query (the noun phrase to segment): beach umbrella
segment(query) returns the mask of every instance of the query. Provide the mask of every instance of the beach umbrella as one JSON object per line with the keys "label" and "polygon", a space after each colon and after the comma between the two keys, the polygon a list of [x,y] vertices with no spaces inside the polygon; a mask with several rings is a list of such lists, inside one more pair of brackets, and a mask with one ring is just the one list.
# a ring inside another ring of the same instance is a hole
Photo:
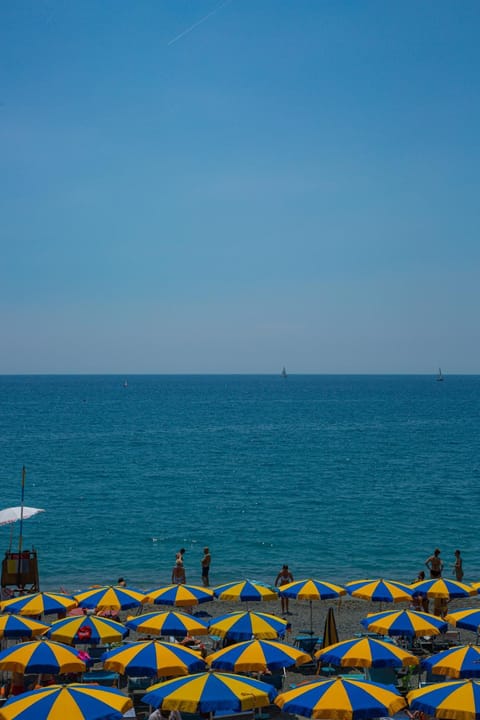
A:
{"label": "beach umbrella", "polygon": [[344,587],[327,582],[313,579],[307,579],[292,582],[281,586],[279,589],[279,595],[290,599],[301,600],[308,600],[310,605],[310,634],[313,634],[313,624],[312,601],[330,599],[334,599],[346,594],[346,591]]}
{"label": "beach umbrella", "polygon": [[140,641],[107,651],[102,656],[104,669],[132,676],[170,676],[185,675],[189,673],[200,672],[206,669],[206,664],[200,654],[180,644],[155,641]]}
{"label": "beach umbrella", "polygon": [[480,716],[480,682],[471,679],[467,680],[450,681],[432,684],[409,692],[407,698],[411,712],[420,711],[437,718],[442,718],[450,720],[478,720]]}
{"label": "beach umbrella", "polygon": [[247,602],[254,601],[272,601],[278,599],[278,591],[270,586],[261,583],[248,580],[233,582],[221,585],[214,588],[214,596],[220,600]]}
{"label": "beach umbrella", "polygon": [[64,618],[53,622],[46,635],[53,640],[70,644],[98,644],[119,642],[127,635],[129,631],[123,624],[108,618],[92,615],[87,616],[82,615]]}
{"label": "beach umbrella", "polygon": [[45,673],[60,674],[82,672],[86,671],[86,664],[79,656],[78,651],[63,644],[42,639],[18,644],[8,648],[0,652],[0,670],[23,673]]}
{"label": "beach umbrella", "polygon": [[217,711],[239,712],[269,705],[275,697],[277,692],[273,686],[250,677],[224,673],[208,672],[166,681],[150,687],[142,698],[143,702],[166,711],[173,710],[190,713],[213,713]]}
{"label": "beach umbrella", "polygon": [[189,607],[206,602],[210,601],[214,599],[213,591],[209,588],[183,584],[171,584],[154,590],[148,591],[146,595],[148,603],[170,605],[180,607]]}
{"label": "beach umbrella", "polygon": [[146,596],[139,591],[121,586],[102,586],[98,588],[92,588],[74,595],[75,599],[80,607],[101,610],[123,610],[139,606],[146,602]]}
{"label": "beach umbrella", "polygon": [[0,638],[14,638],[35,637],[44,634],[50,626],[27,617],[18,616],[13,614],[0,615]]}
{"label": "beach umbrella", "polygon": [[391,636],[405,636],[416,637],[433,635],[437,635],[445,632],[448,628],[448,623],[435,616],[426,613],[410,610],[404,610],[400,611],[387,611],[369,614],[366,618],[362,619],[361,623],[368,631]]}
{"label": "beach umbrella", "polygon": [[0,720],[67,720],[120,720],[126,711],[133,707],[132,699],[117,689],[91,685],[75,684],[67,685],[54,685],[37,689],[9,699],[0,709]]}
{"label": "beach umbrella", "polygon": [[279,642],[264,640],[252,640],[235,644],[217,651],[207,657],[206,661],[212,669],[233,672],[261,672],[278,670],[295,665],[301,665],[311,661],[311,656],[291,646]]}
{"label": "beach umbrella", "polygon": [[315,658],[322,662],[337,666],[348,667],[374,668],[381,667],[400,667],[414,665],[418,665],[419,659],[415,656],[405,651],[392,643],[388,643],[368,637],[361,637],[340,642],[315,652]]}
{"label": "beach umbrella", "polygon": [[338,632],[337,630],[333,608],[329,608],[326,618],[324,627],[324,631],[322,640],[321,649],[339,642]]}
{"label": "beach umbrella", "polygon": [[373,580],[367,579],[350,582],[346,584],[346,590],[351,596],[374,602],[384,602],[393,603],[410,601],[412,597],[412,589],[407,585],[391,580],[377,579]]}
{"label": "beach umbrella", "polygon": [[350,680],[346,677],[335,677],[337,678],[308,683],[278,695],[274,702],[285,712],[311,718],[326,718],[336,720],[353,720],[391,715],[405,707],[406,703],[401,695],[389,687],[367,681]]}
{"label": "beach umbrella", "polygon": [[[22,509],[21,505],[16,507],[11,507],[0,510],[0,526],[14,523],[22,518]],[[23,506],[23,520],[28,519],[46,510],[42,509]]]}
{"label": "beach umbrella", "polygon": [[464,646],[454,646],[429,657],[422,661],[422,667],[429,669],[434,675],[445,675],[451,678],[480,678],[480,647],[473,645],[468,645]]}
{"label": "beach umbrella", "polygon": [[271,614],[249,611],[243,612],[232,612],[214,619],[209,624],[209,630],[210,634],[228,638],[235,641],[242,641],[249,640],[253,638],[260,639],[276,639],[283,636],[286,630],[288,623],[284,620]]}
{"label": "beach umbrella", "polygon": [[204,621],[182,612],[174,611],[164,611],[147,613],[129,619],[125,622],[126,627],[139,633],[157,635],[179,637],[185,637],[189,635],[195,636],[208,634],[208,627]]}
{"label": "beach umbrella", "polygon": [[480,628],[480,608],[475,609],[463,609],[450,613],[445,616],[445,620],[452,625],[461,628],[473,631],[474,632],[479,632]]}
{"label": "beach umbrella", "polygon": [[463,597],[468,597],[478,594],[474,587],[452,579],[440,578],[433,578],[415,583],[410,586],[414,597],[419,595],[446,600]]}
{"label": "beach umbrella", "polygon": [[66,612],[77,605],[76,600],[72,597],[62,593],[38,592],[33,594],[23,596],[7,600],[0,603],[0,610],[3,612],[10,612],[28,616],[37,616],[49,614]]}

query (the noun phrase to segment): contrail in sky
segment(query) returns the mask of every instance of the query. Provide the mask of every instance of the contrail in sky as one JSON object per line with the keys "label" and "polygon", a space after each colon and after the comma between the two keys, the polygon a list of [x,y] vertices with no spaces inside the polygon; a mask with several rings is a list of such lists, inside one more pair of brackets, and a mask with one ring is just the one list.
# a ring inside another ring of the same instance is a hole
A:
{"label": "contrail in sky", "polygon": [[200,19],[195,23],[187,28],[167,43],[168,47],[172,45],[203,23],[209,18],[232,1],[233,0],[223,0],[211,11],[206,15]]}

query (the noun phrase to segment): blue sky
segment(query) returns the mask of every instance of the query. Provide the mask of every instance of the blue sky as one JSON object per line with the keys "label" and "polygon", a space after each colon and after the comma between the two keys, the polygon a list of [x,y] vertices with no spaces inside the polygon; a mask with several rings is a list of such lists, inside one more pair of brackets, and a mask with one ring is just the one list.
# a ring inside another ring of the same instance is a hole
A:
{"label": "blue sky", "polygon": [[479,225],[479,2],[376,2],[305,0],[179,0],[99,1],[22,0],[0,4],[0,231],[1,235],[0,298],[2,346],[0,373],[90,373],[279,372],[284,364],[291,373],[391,373],[478,372]]}

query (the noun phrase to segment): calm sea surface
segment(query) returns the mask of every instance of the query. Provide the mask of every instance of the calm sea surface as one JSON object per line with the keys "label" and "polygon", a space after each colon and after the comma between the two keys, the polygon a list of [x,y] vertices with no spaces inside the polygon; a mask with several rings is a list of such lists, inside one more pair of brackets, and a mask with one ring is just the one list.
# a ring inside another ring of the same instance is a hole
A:
{"label": "calm sea surface", "polygon": [[[285,379],[279,376],[128,376],[128,388],[119,376],[0,376],[0,508],[20,505],[22,464],[26,466],[25,505],[44,508],[46,512],[24,522],[24,547],[38,549],[42,587],[77,590],[91,584],[115,582],[122,574],[132,587],[147,588],[169,581],[176,550],[184,546],[187,581],[200,583],[200,560],[205,544],[212,550],[211,583],[248,577],[271,582],[285,561],[295,576],[344,581],[365,577],[390,577],[411,582],[435,547],[439,546],[449,575],[457,546],[462,550],[466,581],[480,580],[479,530],[480,512],[480,376],[447,376],[442,384],[430,376],[289,376]],[[11,527],[0,527],[1,551],[8,549]],[[13,543],[18,544],[18,523],[14,528]]]}

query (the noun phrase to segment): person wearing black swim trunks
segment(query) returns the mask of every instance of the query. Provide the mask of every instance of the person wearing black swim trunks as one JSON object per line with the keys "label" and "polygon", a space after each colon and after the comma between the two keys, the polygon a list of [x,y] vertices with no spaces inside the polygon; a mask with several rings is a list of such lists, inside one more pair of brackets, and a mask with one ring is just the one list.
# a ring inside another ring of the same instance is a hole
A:
{"label": "person wearing black swim trunks", "polygon": [[429,568],[430,572],[430,577],[434,579],[437,578],[441,578],[442,574],[443,567],[443,563],[440,557],[440,549],[436,548],[432,556],[431,556],[426,560],[425,565]]}

